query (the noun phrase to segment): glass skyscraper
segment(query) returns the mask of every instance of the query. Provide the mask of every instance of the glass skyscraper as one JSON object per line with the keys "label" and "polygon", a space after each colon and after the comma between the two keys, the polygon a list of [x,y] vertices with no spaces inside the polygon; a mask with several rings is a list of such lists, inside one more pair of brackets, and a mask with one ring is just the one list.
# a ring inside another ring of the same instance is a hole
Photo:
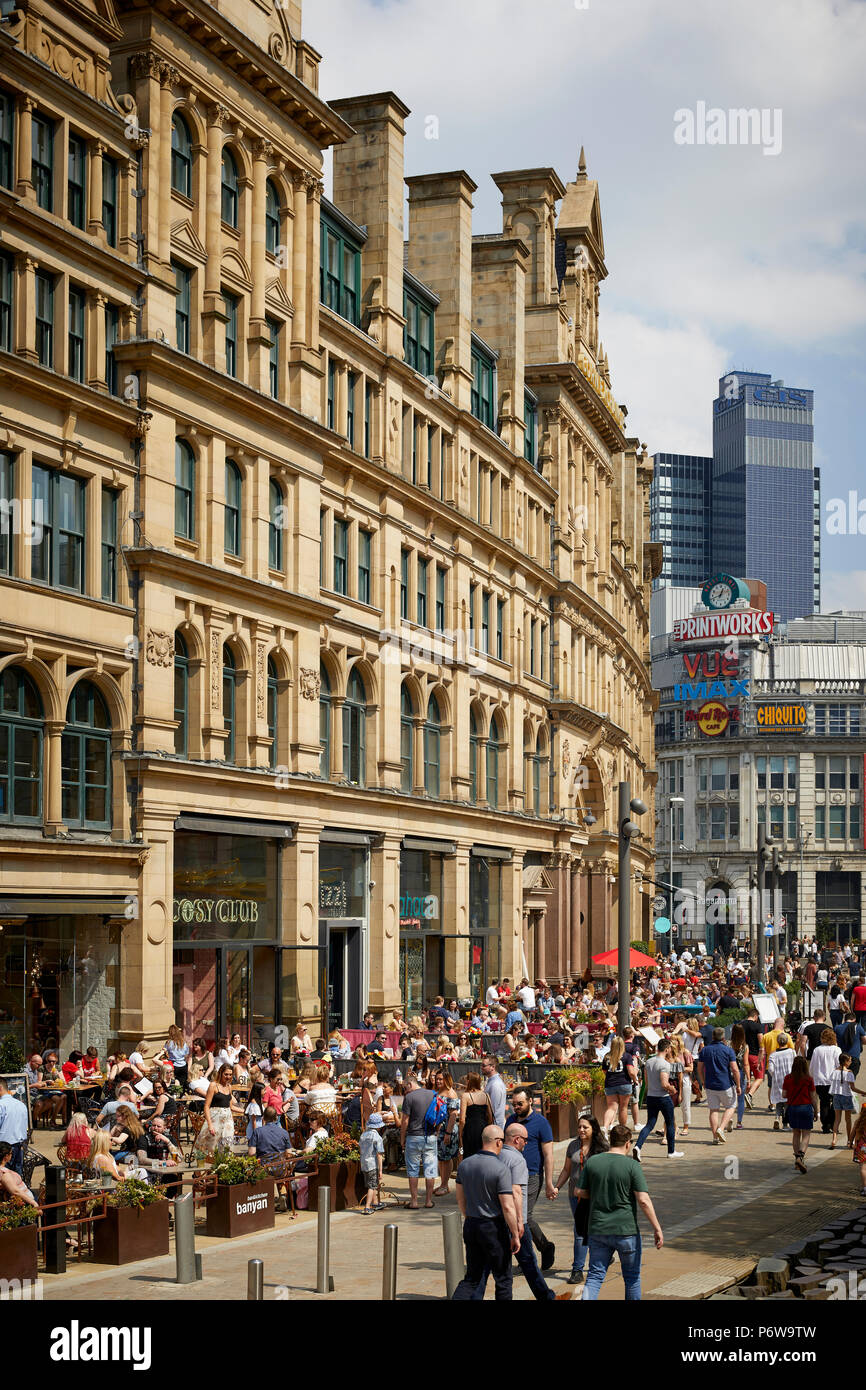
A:
{"label": "glass skyscraper", "polygon": [[661,542],[663,549],[663,568],[660,576],[653,581],[653,586],[700,587],[708,577],[711,563],[710,543],[712,458],[677,454],[659,454],[654,457],[654,472],[650,495],[651,540]]}
{"label": "glass skyscraper", "polygon": [[820,493],[818,472],[813,465],[813,391],[788,387],[768,374],[740,371],[721,377],[713,411],[713,458],[660,453],[654,457],[655,472],[651,490],[651,537],[663,545],[663,570],[653,587],[701,585],[715,571],[762,579],[767,583],[768,605],[782,621],[820,611]]}
{"label": "glass skyscraper", "polygon": [[733,372],[719,380],[719,393],[713,405],[713,443],[711,529],[711,570],[761,578],[767,583],[768,606],[783,620],[814,613],[817,563],[814,523],[816,480],[813,464],[813,391],[788,387],[763,373]]}

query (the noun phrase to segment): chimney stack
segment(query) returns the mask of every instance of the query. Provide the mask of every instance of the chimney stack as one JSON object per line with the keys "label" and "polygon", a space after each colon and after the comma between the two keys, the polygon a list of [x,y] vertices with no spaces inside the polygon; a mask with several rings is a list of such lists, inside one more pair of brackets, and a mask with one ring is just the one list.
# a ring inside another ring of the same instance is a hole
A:
{"label": "chimney stack", "polygon": [[353,127],[356,134],[344,144],[335,146],[333,158],[333,203],[358,225],[366,226],[368,235],[362,258],[362,304],[371,337],[390,355],[403,357],[403,278],[404,122],[410,111],[393,92],[334,100],[328,105]]}
{"label": "chimney stack", "polygon": [[408,270],[439,297],[440,305],[436,314],[436,362],[442,369],[442,385],[460,409],[471,409],[472,368],[471,351],[472,278],[472,195],[478,187],[463,170],[449,173],[414,176],[406,180],[409,190],[409,231]]}

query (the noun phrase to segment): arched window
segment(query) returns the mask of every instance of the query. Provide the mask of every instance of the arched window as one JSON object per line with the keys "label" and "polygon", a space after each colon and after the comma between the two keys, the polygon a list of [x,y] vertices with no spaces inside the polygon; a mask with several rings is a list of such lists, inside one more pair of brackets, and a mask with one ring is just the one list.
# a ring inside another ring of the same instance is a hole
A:
{"label": "arched window", "polygon": [[223,656],[222,709],[225,730],[227,734],[224,755],[226,762],[234,763],[236,752],[236,715],[238,674],[232,653],[228,645],[223,645]]}
{"label": "arched window", "polygon": [[73,691],[67,707],[67,726],[61,742],[62,796],[62,815],[65,824],[100,829],[110,828],[111,728],[105,699],[91,682],[80,682]]}
{"label": "arched window", "polygon": [[43,710],[37,687],[25,672],[15,667],[7,667],[0,676],[0,821],[23,823],[41,820],[42,759],[43,743]]}
{"label": "arched window", "polygon": [[279,680],[276,666],[273,659],[269,657],[267,664],[267,712],[268,734],[271,740],[269,764],[272,769],[277,767],[279,726],[278,718]]}
{"label": "arched window", "polygon": [[424,773],[425,789],[428,796],[440,797],[440,765],[441,721],[438,703],[434,695],[431,695],[428,704],[426,720],[424,728]]}
{"label": "arched window", "polygon": [[269,484],[269,567],[274,570],[282,571],[284,567],[283,548],[283,534],[285,515],[285,501],[283,492],[279,483],[272,478]]}
{"label": "arched window", "polygon": [[225,465],[225,502],[224,525],[224,547],[227,554],[239,556],[241,552],[241,522],[242,480],[240,470],[230,458]]}
{"label": "arched window", "polygon": [[470,717],[469,757],[470,767],[470,799],[472,803],[476,803],[478,798],[478,763],[479,747],[478,728],[475,713],[471,709]]}
{"label": "arched window", "polygon": [[265,213],[266,251],[276,257],[280,241],[281,221],[281,211],[279,195],[273,182],[269,179],[266,184],[266,206]]}
{"label": "arched window", "polygon": [[497,720],[495,714],[491,719],[486,754],[486,799],[489,806],[497,808],[499,801],[499,760],[501,748]]}
{"label": "arched window", "polygon": [[238,229],[238,218],[239,188],[237,166],[231,150],[227,146],[223,148],[221,174],[221,220],[234,229]]}
{"label": "arched window", "polygon": [[180,114],[174,114],[172,121],[171,144],[171,186],[173,190],[189,198],[192,196],[192,156],[190,132],[185,120]]}
{"label": "arched window", "polygon": [[174,718],[177,724],[174,735],[174,747],[177,754],[184,757],[188,757],[189,707],[189,663],[188,650],[184,639],[180,632],[175,632],[174,680]]}
{"label": "arched window", "polygon": [[324,665],[320,665],[320,741],[321,745],[320,774],[324,779],[330,779],[331,720],[331,688],[329,679]]}
{"label": "arched window", "polygon": [[412,700],[405,683],[401,688],[401,789],[405,792],[412,792],[414,785],[414,729]]}
{"label": "arched window", "polygon": [[195,534],[195,459],[191,448],[185,440],[178,438],[176,442],[175,522],[175,535],[193,541]]}
{"label": "arched window", "polygon": [[346,696],[343,706],[343,775],[346,780],[356,785],[363,786],[365,782],[366,726],[366,693],[362,679],[356,667],[352,667],[349,677]]}

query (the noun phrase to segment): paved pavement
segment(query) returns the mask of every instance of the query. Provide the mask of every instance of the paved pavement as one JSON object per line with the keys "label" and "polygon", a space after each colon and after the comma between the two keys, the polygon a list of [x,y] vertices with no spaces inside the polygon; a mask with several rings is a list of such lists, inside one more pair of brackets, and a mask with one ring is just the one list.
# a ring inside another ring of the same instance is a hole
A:
{"label": "paved pavement", "polygon": [[[826,1136],[816,1135],[809,1153],[809,1172],[805,1176],[795,1173],[789,1134],[771,1130],[773,1117],[765,1109],[746,1112],[746,1129],[729,1136],[727,1146],[711,1145],[705,1105],[694,1108],[691,1134],[677,1142],[687,1157],[668,1161],[664,1145],[650,1138],[644,1148],[644,1164],[651,1195],[667,1238],[663,1251],[655,1252],[648,1230],[644,1244],[643,1293],[646,1298],[703,1298],[749,1273],[756,1259],[821,1226],[824,1221],[860,1205],[857,1171],[846,1148],[830,1153]],[[332,1215],[331,1268],[335,1286],[332,1294],[316,1295],[316,1214],[302,1212],[295,1221],[279,1215],[274,1232],[227,1242],[196,1236],[205,1276],[200,1284],[182,1287],[174,1285],[174,1255],[117,1269],[73,1263],[65,1276],[44,1276],[45,1299],[246,1299],[246,1261],[256,1257],[264,1261],[266,1299],[381,1300],[383,1226],[390,1221],[398,1225],[398,1298],[414,1300],[443,1299],[445,1291],[441,1214],[457,1208],[454,1196],[437,1201],[434,1211],[408,1212],[397,1206],[370,1218],[351,1211]],[[557,1293],[567,1289],[573,1225],[564,1191],[554,1204],[542,1200],[537,1211],[545,1231],[556,1244],[556,1264],[547,1277]],[[614,1265],[602,1290],[602,1299],[622,1299],[624,1285]],[[513,1287],[516,1300],[532,1297],[519,1275]],[[395,1195],[406,1196],[404,1176],[388,1179]],[[561,1164],[566,1144],[555,1145],[556,1164]]]}

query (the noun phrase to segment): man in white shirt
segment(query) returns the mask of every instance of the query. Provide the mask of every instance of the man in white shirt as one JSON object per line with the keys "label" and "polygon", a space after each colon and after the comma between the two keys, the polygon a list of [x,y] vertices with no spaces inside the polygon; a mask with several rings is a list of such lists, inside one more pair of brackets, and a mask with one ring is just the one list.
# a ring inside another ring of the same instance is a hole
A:
{"label": "man in white shirt", "polygon": [[694,957],[687,947],[681,954],[680,959],[683,964],[690,964],[694,959]]}
{"label": "man in white shirt", "polygon": [[485,996],[485,1003],[488,1008],[497,1006],[499,1001],[498,987],[499,979],[493,979],[487,989]]}
{"label": "man in white shirt", "polygon": [[536,998],[535,991],[529,984],[528,980],[524,977],[518,990],[518,996],[524,1009],[528,1012],[534,1009]]}

